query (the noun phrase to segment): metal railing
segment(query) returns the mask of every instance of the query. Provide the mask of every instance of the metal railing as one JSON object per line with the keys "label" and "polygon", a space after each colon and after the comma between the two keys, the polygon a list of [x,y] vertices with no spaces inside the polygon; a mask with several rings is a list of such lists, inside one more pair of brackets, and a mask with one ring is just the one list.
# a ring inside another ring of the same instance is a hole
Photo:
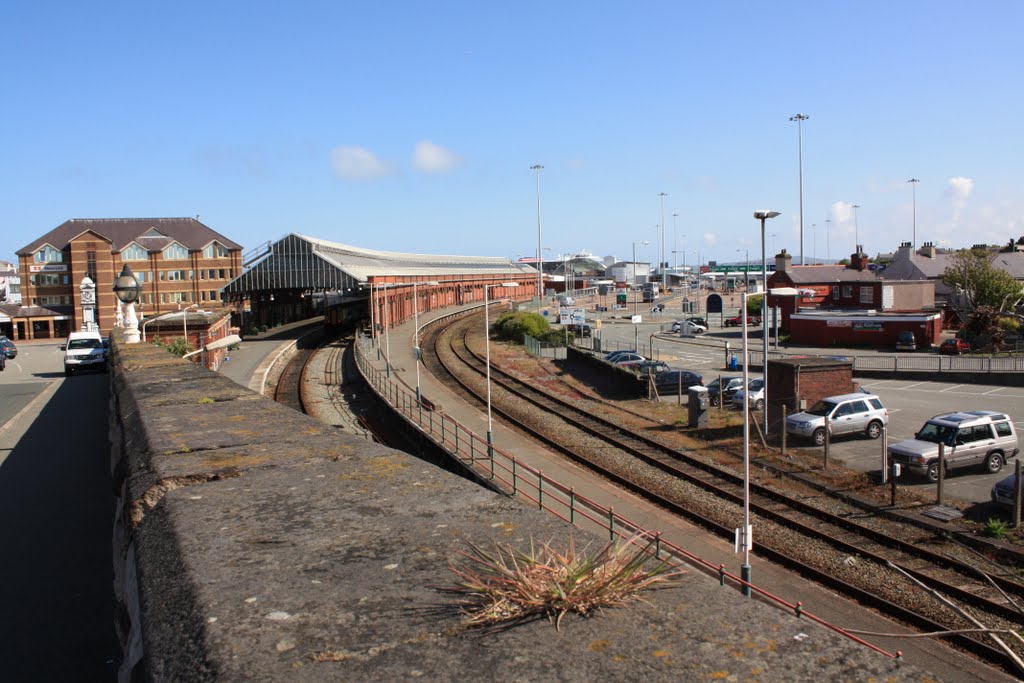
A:
{"label": "metal railing", "polygon": [[[653,532],[615,512],[613,507],[600,504],[544,474],[542,470],[535,468],[498,448],[442,412],[436,412],[417,400],[415,390],[399,379],[374,366],[370,359],[370,338],[359,336],[354,345],[357,366],[373,391],[411,425],[454,458],[476,477],[510,496],[518,496],[528,503],[580,528],[595,527],[607,534],[610,541],[625,541],[648,550],[653,557],[674,566],[688,564],[718,578],[721,586],[730,584],[738,590],[748,589],[768,602],[791,612],[798,618],[806,618],[890,658],[899,657],[850,633],[804,610],[801,602],[793,603],[760,588],[725,570],[724,565],[716,565],[681,547],[663,539],[660,532]],[[428,322],[423,328],[468,313],[464,310]]]}
{"label": "metal railing", "polygon": [[[954,356],[909,354],[902,355],[834,356],[838,358],[846,358],[853,362],[853,371],[881,371],[904,372],[939,373],[948,372],[990,374],[1012,372],[1024,372],[1024,356]],[[751,365],[761,366],[763,362],[763,352],[758,350],[749,350],[748,354]],[[800,355],[769,350],[768,356],[769,360],[786,358]],[[826,354],[816,354],[828,357]]]}
{"label": "metal railing", "polygon": [[524,334],[524,343],[527,353],[537,357],[550,358],[558,360],[564,360],[567,356],[567,347],[564,345],[558,345],[547,342],[543,342],[536,339],[529,335]]}

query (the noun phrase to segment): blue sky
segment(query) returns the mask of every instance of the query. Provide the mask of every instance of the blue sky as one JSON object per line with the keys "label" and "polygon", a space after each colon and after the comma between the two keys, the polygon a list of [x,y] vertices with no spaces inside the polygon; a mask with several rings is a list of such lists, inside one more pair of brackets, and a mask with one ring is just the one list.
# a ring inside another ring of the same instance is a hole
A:
{"label": "blue sky", "polygon": [[537,248],[536,177],[529,166],[540,163],[543,241],[551,256],[580,250],[629,258],[633,241],[651,240],[636,257],[655,261],[662,214],[658,193],[665,192],[665,251],[686,251],[685,262],[760,258],[760,234],[751,212],[764,208],[783,212],[768,224],[768,250],[785,248],[799,260],[798,133],[789,117],[803,112],[804,255],[839,259],[853,252],[855,232],[869,254],[893,250],[913,235],[911,176],[916,184],[917,241],[957,247],[1024,236],[1020,27],[1024,24],[1024,3],[1014,2],[526,2],[46,2],[5,3],[0,12],[0,85],[4,93],[0,147],[0,259],[8,259],[35,237],[71,217],[194,216],[248,248],[294,231],[370,248],[429,253],[532,256]]}

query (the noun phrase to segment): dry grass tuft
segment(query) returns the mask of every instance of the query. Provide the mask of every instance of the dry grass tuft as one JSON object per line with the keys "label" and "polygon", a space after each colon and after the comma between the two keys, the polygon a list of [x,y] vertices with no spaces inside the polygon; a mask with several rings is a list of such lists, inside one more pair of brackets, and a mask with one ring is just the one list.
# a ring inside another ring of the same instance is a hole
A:
{"label": "dry grass tuft", "polygon": [[545,616],[559,627],[565,615],[571,613],[587,616],[602,608],[620,606],[634,600],[642,600],[639,594],[643,591],[668,585],[683,572],[653,558],[653,542],[638,546],[636,538],[617,544],[609,543],[592,556],[577,548],[571,536],[565,552],[555,549],[550,542],[537,545],[531,540],[529,552],[521,551],[509,545],[496,543],[492,552],[471,544],[468,552],[459,552],[461,558],[450,565],[458,580],[451,590],[461,595],[460,609],[468,625],[477,627],[523,621]]}

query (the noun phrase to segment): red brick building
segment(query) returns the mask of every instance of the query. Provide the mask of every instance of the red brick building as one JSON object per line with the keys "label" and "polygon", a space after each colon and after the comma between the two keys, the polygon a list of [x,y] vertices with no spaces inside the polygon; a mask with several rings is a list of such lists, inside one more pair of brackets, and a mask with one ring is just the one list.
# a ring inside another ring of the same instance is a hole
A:
{"label": "red brick building", "polygon": [[935,305],[935,282],[927,279],[896,281],[883,279],[874,271],[868,268],[868,257],[859,249],[851,258],[849,265],[829,265],[793,266],[791,256],[784,250],[776,256],[776,269],[768,279],[768,290],[787,290],[788,294],[768,294],[769,308],[778,307],[780,312],[780,328],[788,332],[793,343],[821,345],[889,346],[894,344],[899,331],[912,330],[920,347],[938,343],[941,330],[941,317]]}
{"label": "red brick building", "polygon": [[137,308],[147,317],[195,304],[204,309],[219,309],[224,306],[221,289],[241,271],[241,246],[193,218],[131,218],[127,219],[71,219],[36,239],[17,252],[22,283],[22,308],[10,314],[15,339],[62,337],[82,326],[82,314],[80,284],[86,276],[96,284],[96,322],[105,334],[115,325],[118,302],[111,288],[124,263],[129,264],[143,288]]}

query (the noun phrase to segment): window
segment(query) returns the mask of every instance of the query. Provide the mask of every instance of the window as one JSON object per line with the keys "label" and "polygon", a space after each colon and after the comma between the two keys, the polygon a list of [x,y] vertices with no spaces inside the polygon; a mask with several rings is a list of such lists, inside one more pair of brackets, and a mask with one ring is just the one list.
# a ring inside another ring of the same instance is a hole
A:
{"label": "window", "polygon": [[63,253],[49,245],[46,245],[34,253],[33,257],[35,262],[40,263],[63,262]]}
{"label": "window", "polygon": [[194,272],[193,270],[189,270],[188,273],[188,278],[190,281],[195,279],[194,276]]}
{"label": "window", "polygon": [[214,242],[203,249],[203,256],[206,258],[223,258],[229,256],[229,250],[224,246],[216,242]]}
{"label": "window", "polygon": [[177,303],[186,301],[185,293],[181,292],[171,292],[163,294],[166,298],[164,303]]}
{"label": "window", "polygon": [[185,270],[171,270],[166,272],[168,281],[185,281]]}
{"label": "window", "polygon": [[840,293],[839,286],[833,286],[832,289],[832,295],[833,299],[838,299]]}
{"label": "window", "polygon": [[161,270],[160,272],[159,270],[159,277],[160,281],[165,281],[166,279],[166,271]]}
{"label": "window", "polygon": [[207,299],[207,292],[205,291],[201,291],[201,301],[204,301],[204,303]]}
{"label": "window", "polygon": [[200,270],[199,271],[199,279],[201,280],[205,280],[207,271],[202,269]]}
{"label": "window", "polygon": [[141,271],[137,273],[134,273],[136,277],[140,284],[145,283],[146,279],[146,273],[143,271]]}
{"label": "window", "polygon": [[63,280],[66,285],[68,276],[64,276],[57,274],[45,274],[40,274],[30,275],[30,281],[32,285],[43,287],[56,286],[60,286]]}
{"label": "window", "polygon": [[148,257],[148,250],[134,243],[121,251],[121,258],[125,261],[131,261],[146,260]]}
{"label": "window", "polygon": [[209,292],[209,300],[212,301],[216,301],[217,297],[217,292],[212,290],[210,291]]}
{"label": "window", "polygon": [[852,286],[848,285],[844,285],[842,288],[842,294],[843,298],[852,298]]}
{"label": "window", "polygon": [[865,304],[870,304],[874,302],[873,295],[874,291],[873,287],[867,286],[861,286],[860,289],[860,303]]}
{"label": "window", "polygon": [[999,422],[994,425],[996,432],[999,437],[1008,437],[1012,435],[1012,431],[1009,422]]}
{"label": "window", "polygon": [[208,272],[208,279],[212,279],[211,280],[216,278],[216,271],[213,269],[209,269]]}
{"label": "window", "polygon": [[188,259],[188,249],[177,243],[173,243],[163,250],[163,256],[164,260],[173,260]]}
{"label": "window", "polygon": [[86,274],[95,284],[96,280],[96,250],[87,250],[86,255]]}
{"label": "window", "polygon": [[225,274],[227,272],[223,268],[218,271],[220,280],[221,279],[225,279]]}

